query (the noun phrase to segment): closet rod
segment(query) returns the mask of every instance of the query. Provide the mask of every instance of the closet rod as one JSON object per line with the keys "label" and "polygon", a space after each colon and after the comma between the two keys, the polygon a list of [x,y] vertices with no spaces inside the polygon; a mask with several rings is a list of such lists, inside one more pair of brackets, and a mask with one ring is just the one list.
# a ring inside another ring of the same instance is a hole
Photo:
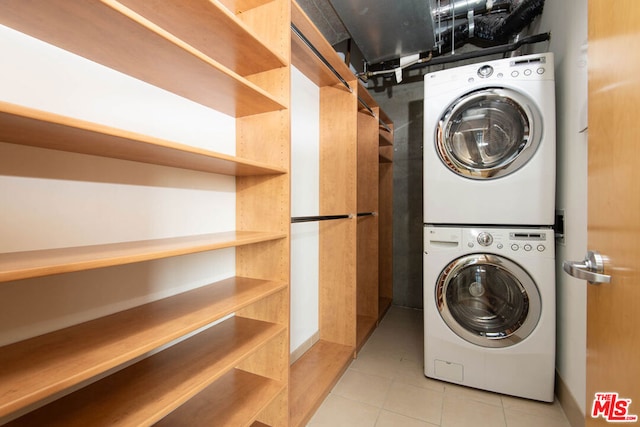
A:
{"label": "closet rod", "polygon": [[360,213],[357,213],[358,218],[359,217],[370,216],[375,216],[378,214],[375,212],[364,212]]}
{"label": "closet rod", "polygon": [[384,127],[384,129],[388,131],[390,133],[392,133],[392,131],[388,125],[384,122],[380,120],[380,126]]}
{"label": "closet rod", "polygon": [[349,92],[353,92],[353,90],[347,82],[337,71],[325,58],[299,30],[292,22],[291,27],[292,30],[307,46],[324,64],[340,81],[349,91]]}
{"label": "closet rod", "polygon": [[383,127],[390,133],[392,132],[390,128],[381,120],[380,119],[371,108],[362,98],[358,96],[358,100],[368,111],[373,117],[379,120],[379,125]]}
{"label": "closet rod", "polygon": [[291,217],[291,223],[313,222],[316,221],[334,220],[341,219],[347,219],[352,218],[353,215],[346,214],[342,215],[335,215],[313,216]]}
{"label": "closet rod", "polygon": [[372,109],[371,108],[362,98],[358,96],[358,100],[368,111],[374,118],[379,119]]}

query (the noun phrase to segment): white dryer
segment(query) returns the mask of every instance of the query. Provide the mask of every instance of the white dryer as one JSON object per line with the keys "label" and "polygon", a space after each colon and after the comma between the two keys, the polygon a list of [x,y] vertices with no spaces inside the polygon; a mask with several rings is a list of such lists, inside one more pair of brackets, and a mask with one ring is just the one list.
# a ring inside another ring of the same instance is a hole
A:
{"label": "white dryer", "polygon": [[424,287],[425,375],[431,378],[504,394],[550,402],[554,400],[555,356],[555,283],[554,234],[551,228],[479,228],[425,226]]}
{"label": "white dryer", "polygon": [[424,78],[424,222],[431,224],[533,225],[550,225],[554,224],[556,151],[554,62],[552,53],[546,53],[498,60],[453,68],[426,74]]}

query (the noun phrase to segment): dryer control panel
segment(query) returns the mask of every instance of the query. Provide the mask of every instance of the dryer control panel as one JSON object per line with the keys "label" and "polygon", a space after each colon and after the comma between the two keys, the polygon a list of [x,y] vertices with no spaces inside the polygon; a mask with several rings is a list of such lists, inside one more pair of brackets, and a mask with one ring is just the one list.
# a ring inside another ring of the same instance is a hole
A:
{"label": "dryer control panel", "polygon": [[454,84],[459,87],[465,83],[469,84],[498,85],[526,81],[554,80],[554,68],[553,55],[549,53],[543,53],[489,61],[490,62],[466,65],[432,72],[425,75],[425,89],[427,93],[431,93],[434,86]]}

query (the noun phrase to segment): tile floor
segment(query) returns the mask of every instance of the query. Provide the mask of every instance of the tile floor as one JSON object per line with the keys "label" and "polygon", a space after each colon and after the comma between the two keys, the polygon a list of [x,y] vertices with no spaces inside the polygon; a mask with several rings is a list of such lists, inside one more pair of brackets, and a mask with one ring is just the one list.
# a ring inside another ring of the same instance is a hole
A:
{"label": "tile floor", "polygon": [[423,334],[422,311],[393,306],[363,348],[310,421],[306,427],[495,427],[570,427],[559,403],[548,404],[486,392],[428,379],[423,375]]}

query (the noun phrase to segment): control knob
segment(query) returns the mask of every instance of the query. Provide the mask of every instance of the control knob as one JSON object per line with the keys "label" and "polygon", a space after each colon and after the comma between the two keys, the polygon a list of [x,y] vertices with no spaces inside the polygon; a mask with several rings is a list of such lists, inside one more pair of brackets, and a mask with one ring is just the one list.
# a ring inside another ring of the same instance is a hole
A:
{"label": "control knob", "polygon": [[478,243],[482,246],[488,246],[492,244],[493,243],[493,239],[492,235],[486,232],[482,232],[478,234],[477,239]]}

